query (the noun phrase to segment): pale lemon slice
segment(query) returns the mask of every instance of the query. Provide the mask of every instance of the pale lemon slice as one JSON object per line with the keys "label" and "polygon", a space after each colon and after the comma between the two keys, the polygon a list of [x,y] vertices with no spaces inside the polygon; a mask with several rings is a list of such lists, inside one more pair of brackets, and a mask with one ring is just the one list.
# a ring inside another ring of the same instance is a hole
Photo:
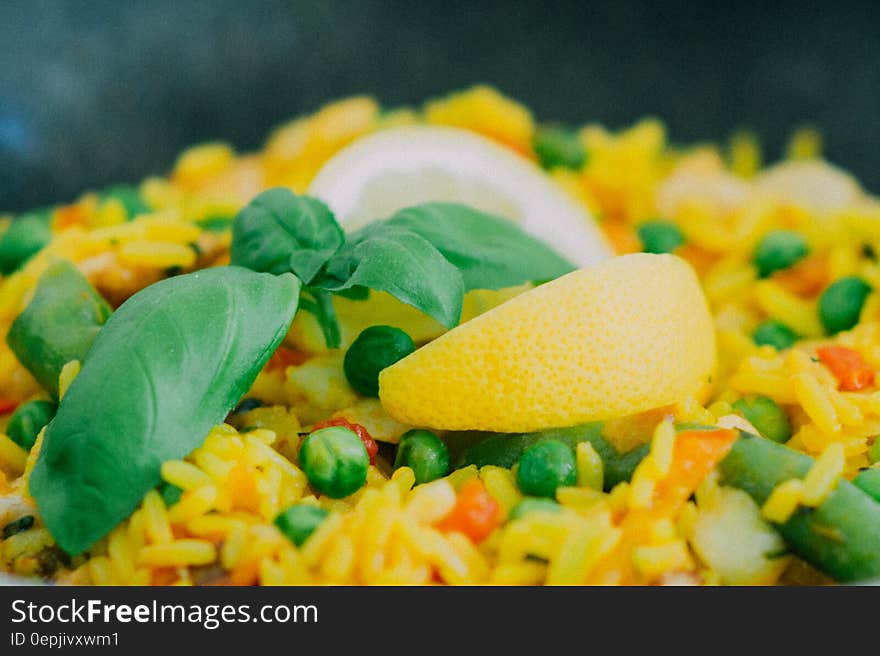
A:
{"label": "pale lemon slice", "polygon": [[786,161],[767,169],[754,181],[758,194],[782,201],[799,205],[810,211],[820,214],[830,214],[844,209],[863,200],[863,192],[857,180],[847,172],[823,160],[815,159]]}
{"label": "pale lemon slice", "polygon": [[579,267],[609,259],[613,251],[588,211],[571,198],[531,161],[479,135],[456,128],[429,126],[407,126],[384,130],[361,138],[339,152],[321,168],[306,192],[326,202],[346,230],[356,229],[376,218],[386,218],[400,208],[431,201],[458,202],[513,220],[525,230],[551,246]]}
{"label": "pale lemon slice", "polygon": [[402,423],[439,429],[517,432],[572,425],[642,412],[702,394],[711,381],[716,355],[712,319],[694,271],[683,259],[670,255],[637,254],[622,256],[572,273],[524,293],[455,328],[380,373],[380,400],[388,413]]}

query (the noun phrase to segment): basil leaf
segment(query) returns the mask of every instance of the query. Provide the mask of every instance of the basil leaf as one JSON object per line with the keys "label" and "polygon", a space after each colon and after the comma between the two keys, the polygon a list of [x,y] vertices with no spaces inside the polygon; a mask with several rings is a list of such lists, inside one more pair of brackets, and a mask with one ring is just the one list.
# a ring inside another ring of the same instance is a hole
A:
{"label": "basil leaf", "polygon": [[488,214],[464,205],[451,203],[429,203],[404,209],[385,221],[386,225],[404,228],[423,237],[436,247],[450,263],[460,270],[466,290],[479,289],[499,289],[529,282],[551,280],[573,271],[576,267],[540,240],[525,232],[510,220]]}
{"label": "basil leaf", "polygon": [[58,377],[64,365],[71,360],[84,360],[93,342],[113,310],[72,263],[61,259],[48,267],[39,280],[33,298],[22,313],[15,319],[6,336],[7,343],[21,363],[55,399],[58,395]]}
{"label": "basil leaf", "polygon": [[449,329],[459,322],[463,305],[464,285],[460,273],[428,240],[404,228],[384,223],[372,223],[350,235],[348,243],[327,263],[324,275],[314,282],[314,286],[319,286],[329,291],[338,292],[359,286],[385,292],[431,316]]}
{"label": "basil leaf", "polygon": [[337,292],[337,295],[346,299],[356,301],[364,301],[369,299],[370,295],[370,290],[366,287],[358,287],[356,286]]}
{"label": "basil leaf", "polygon": [[16,270],[51,241],[52,236],[51,225],[52,210],[48,209],[24,214],[13,220],[0,238],[0,274],[7,275]]}
{"label": "basil leaf", "polygon": [[327,207],[320,201],[314,198],[295,195],[287,188],[274,188],[261,193],[239,212],[233,224],[231,251],[231,263],[249,268],[253,270],[279,274],[292,271],[306,284],[310,283],[326,261],[338,251],[344,240],[344,233]]}
{"label": "basil leaf", "polygon": [[217,267],[163,280],[133,295],[108,320],[44,434],[41,451],[28,484],[44,522],[60,547],[75,555],[89,548],[135,509],[145,493],[161,482],[160,466],[166,460],[184,457],[201,444],[211,428],[222,420],[246,392],[288,330],[296,310],[301,283],[291,274],[277,276],[257,273],[238,267]]}

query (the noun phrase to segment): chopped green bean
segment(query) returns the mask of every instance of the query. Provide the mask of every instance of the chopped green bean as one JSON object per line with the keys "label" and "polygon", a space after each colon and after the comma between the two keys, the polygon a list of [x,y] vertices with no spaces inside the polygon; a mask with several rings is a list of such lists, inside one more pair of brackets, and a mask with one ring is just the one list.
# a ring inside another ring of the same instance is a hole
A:
{"label": "chopped green bean", "polygon": [[[862,490],[845,480],[840,480],[824,502],[817,508],[800,507],[786,523],[775,526],[792,551],[815,567],[842,582],[867,580],[880,576],[880,504]],[[726,457],[719,465],[722,483],[743,489],[761,506],[777,485],[791,478],[803,478],[813,465],[813,458],[772,441],[741,433]]]}

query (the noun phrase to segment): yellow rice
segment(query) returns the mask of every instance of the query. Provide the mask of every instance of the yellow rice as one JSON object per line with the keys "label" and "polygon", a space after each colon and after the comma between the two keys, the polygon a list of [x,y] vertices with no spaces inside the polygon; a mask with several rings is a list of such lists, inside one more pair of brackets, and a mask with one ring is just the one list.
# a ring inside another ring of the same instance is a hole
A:
{"label": "yellow rice", "polygon": [[[750,257],[759,237],[773,228],[796,229],[806,235],[825,282],[854,273],[880,286],[880,267],[859,257],[865,244],[880,250],[880,203],[860,190],[834,207],[767,188],[760,144],[753,133],[734,134],[728,147],[671,148],[661,122],[647,119],[616,133],[597,125],[583,125],[577,135],[590,157],[581,171],[558,169],[547,174],[595,215],[620,253],[639,249],[634,229],[657,216],[674,219],[688,240],[681,253],[699,272],[716,322],[720,362],[710,398],[679,400],[667,419],[655,418],[641,441],[651,440],[650,453],[631,479],[604,493],[601,457],[588,442],[577,447],[577,484],[556,491],[561,513],[534,513],[505,522],[481,544],[437,528],[466,481],[479,477],[506,516],[522,498],[510,469],[469,466],[427,485],[415,486],[412,470],[384,471],[371,466],[366,486],[342,501],[315,496],[295,459],[299,431],[330,415],[373,416],[379,440],[395,442],[406,427],[395,426],[374,407],[367,411],[342,377],[338,359],[321,353],[302,364],[264,370],[250,393],[271,405],[248,414],[247,424],[216,426],[196,452],[162,466],[162,479],[184,490],[179,502],[169,509],[157,491],[148,492],[139,508],[85,556],[44,573],[38,555],[54,543],[41,526],[0,541],[0,570],[28,576],[43,574],[60,583],[125,584],[552,584],[615,583],[619,579],[596,569],[622,540],[621,522],[629,513],[650,511],[658,486],[670,469],[675,438],[672,421],[714,424],[730,413],[739,398],[765,394],[786,410],[794,431],[787,445],[819,458],[804,480],[788,480],[775,489],[760,511],[769,522],[784,523],[800,505],[820,505],[842,476],[851,477],[869,462],[867,453],[880,429],[880,391],[840,392],[832,375],[813,358],[819,345],[838,344],[857,350],[874,369],[880,367],[880,299],[872,293],[854,329],[826,338],[816,313],[816,290],[805,292],[809,270],[759,280]],[[27,301],[36,281],[53,257],[73,260],[100,292],[114,304],[164,276],[170,266],[184,271],[228,262],[229,234],[205,231],[196,222],[235,211],[262,189],[282,184],[302,193],[321,165],[356,137],[389,127],[422,121],[472,129],[531,158],[535,123],[527,108],[485,86],[426,103],[423,109],[382,112],[375,101],[364,96],[340,101],[276,129],[260,153],[239,155],[226,143],[203,144],[182,153],[169,176],[145,179],[139,190],[153,212],[125,222],[124,207],[90,193],[53,213],[54,241],[16,272],[0,280],[0,331],[5,332]],[[717,493],[718,480],[711,476],[677,514],[658,519],[629,554],[640,583],[720,582],[723,578],[697,556],[689,540],[702,507]],[[39,452],[39,441],[29,455],[0,433],[0,499],[27,505],[26,474]],[[272,524],[278,513],[295,502],[319,505],[331,514],[299,548]],[[40,395],[41,389],[0,340],[0,391],[20,403]],[[779,319],[804,338],[787,354],[753,344],[751,333],[766,318]],[[795,132],[787,149],[791,161],[819,163],[821,140],[813,129]],[[61,376],[62,395],[79,368],[70,362]],[[0,525],[12,515],[0,504]]]}

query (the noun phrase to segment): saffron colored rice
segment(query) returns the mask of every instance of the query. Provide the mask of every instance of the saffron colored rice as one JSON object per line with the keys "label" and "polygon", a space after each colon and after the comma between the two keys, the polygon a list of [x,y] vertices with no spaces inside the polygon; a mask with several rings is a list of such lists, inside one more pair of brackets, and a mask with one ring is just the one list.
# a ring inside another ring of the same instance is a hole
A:
{"label": "saffron colored rice", "polygon": [[[65,584],[195,585],[394,584],[683,584],[824,582],[828,579],[793,557],[746,560],[747,578],[721,565],[704,539],[712,514],[734,506],[751,517],[759,533],[768,521],[783,522],[802,506],[819,505],[841,480],[872,464],[869,452],[880,429],[880,391],[873,385],[847,392],[816,353],[821,346],[840,345],[856,351],[872,370],[880,369],[880,297],[870,294],[853,329],[826,337],[816,309],[821,292],[838,277],[858,275],[876,290],[880,285],[880,205],[852,177],[821,159],[821,140],[812,130],[794,133],[786,160],[765,168],[757,137],[743,132],[721,146],[672,147],[660,122],[647,119],[616,133],[591,123],[576,131],[587,161],[580,169],[555,168],[546,173],[594,215],[619,254],[642,250],[637,228],[659,217],[675,223],[685,238],[677,251],[698,273],[714,317],[720,364],[709,396],[605,423],[604,436],[622,451],[650,442],[649,453],[629,480],[603,493],[603,460],[589,443],[576,449],[577,482],[557,489],[558,512],[532,512],[511,520],[510,513],[523,498],[514,471],[496,466],[466,467],[428,484],[417,485],[409,467],[394,469],[383,455],[369,470],[365,487],[341,500],[318,496],[296,462],[301,433],[331,416],[363,424],[378,441],[394,444],[408,428],[385,415],[378,401],[360,398],[346,383],[340,354],[310,348],[298,318],[280,353],[262,371],[249,394],[265,405],[218,424],[189,457],[162,465],[162,478],[183,492],[170,506],[156,490],[148,493],[138,509],[86,554],[71,559],[54,544],[27,492],[27,477],[39,452],[40,440],[29,453],[0,432],[0,528],[25,515],[35,516],[34,526],[0,540],[0,571]],[[167,176],[146,179],[138,188],[150,211],[129,222],[120,203],[90,192],[52,212],[53,241],[15,273],[0,279],[0,333],[4,334],[27,301],[37,279],[54,257],[70,259],[113,306],[168,273],[228,263],[229,231],[208,228],[217,217],[231,217],[261,189],[282,185],[302,193],[323,163],[362,134],[419,121],[472,129],[533,160],[536,124],[526,107],[484,86],[428,102],[423,108],[384,111],[367,96],[342,100],[278,128],[258,153],[238,154],[226,143],[209,143],[185,151]],[[713,474],[703,481],[694,499],[669,510],[659,502],[672,466],[676,424],[697,423],[760,430],[734,411],[737,401],[759,396],[774,400],[792,425],[787,445],[818,459],[807,476],[780,484],[761,509],[727,493]],[[443,525],[464,485],[478,478],[499,507],[499,526],[479,543]],[[760,279],[752,259],[760,237],[774,229],[798,230],[810,243],[809,255],[793,266]],[[20,404],[45,393],[0,339],[0,401]],[[330,514],[299,547],[272,523],[279,513],[296,502],[317,505]],[[755,344],[755,329],[769,318],[785,324],[799,337],[791,349]],[[62,372],[62,395],[80,369],[75,361]]]}

